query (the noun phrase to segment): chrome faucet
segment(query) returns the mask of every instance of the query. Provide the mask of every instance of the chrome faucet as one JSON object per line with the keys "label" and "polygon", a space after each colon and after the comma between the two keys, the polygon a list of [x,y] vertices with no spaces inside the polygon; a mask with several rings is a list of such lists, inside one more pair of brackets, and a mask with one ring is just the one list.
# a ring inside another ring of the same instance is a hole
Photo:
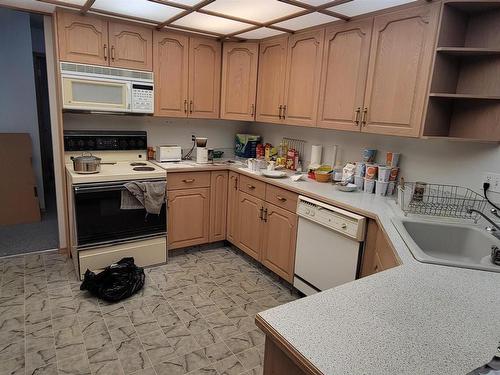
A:
{"label": "chrome faucet", "polygon": [[[500,226],[497,224],[482,212],[478,210],[474,209],[468,209],[468,213],[471,214],[474,212],[480,215],[481,216],[492,225],[493,228],[489,230],[491,232],[495,230],[498,231],[500,231]],[[494,230],[492,229],[494,228]]]}

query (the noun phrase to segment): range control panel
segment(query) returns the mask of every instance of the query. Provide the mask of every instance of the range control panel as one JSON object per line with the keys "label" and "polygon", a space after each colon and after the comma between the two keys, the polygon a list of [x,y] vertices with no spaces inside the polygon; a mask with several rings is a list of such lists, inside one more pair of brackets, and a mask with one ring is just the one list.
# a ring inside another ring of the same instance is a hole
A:
{"label": "range control panel", "polygon": [[65,151],[104,151],[147,150],[147,133],[142,131],[64,131],[64,147]]}

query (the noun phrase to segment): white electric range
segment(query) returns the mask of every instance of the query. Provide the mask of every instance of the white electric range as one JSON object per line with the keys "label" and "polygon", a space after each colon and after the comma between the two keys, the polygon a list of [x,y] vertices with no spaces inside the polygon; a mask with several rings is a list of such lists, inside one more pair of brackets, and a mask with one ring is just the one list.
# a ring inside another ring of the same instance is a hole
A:
{"label": "white electric range", "polygon": [[[68,201],[70,224],[71,253],[78,274],[82,278],[87,269],[97,272],[125,257],[134,257],[135,263],[140,266],[146,266],[165,263],[167,259],[166,239],[167,231],[167,210],[166,199],[159,215],[148,214],[145,209],[122,209],[122,194],[126,190],[125,183],[132,181],[148,182],[157,181],[166,181],[166,171],[147,160],[147,137],[145,132],[71,131],[64,134]],[[85,151],[102,159],[100,172],[92,174],[79,174],[74,171],[71,157],[81,155]]]}

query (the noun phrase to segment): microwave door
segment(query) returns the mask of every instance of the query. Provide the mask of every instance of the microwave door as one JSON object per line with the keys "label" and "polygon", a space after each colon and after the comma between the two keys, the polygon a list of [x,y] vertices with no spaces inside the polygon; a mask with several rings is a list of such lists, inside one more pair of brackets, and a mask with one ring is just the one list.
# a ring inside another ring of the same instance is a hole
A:
{"label": "microwave door", "polygon": [[130,111],[130,89],[128,83],[112,81],[74,78],[68,77],[63,77],[62,81],[63,89],[63,108],[68,109],[125,112]]}

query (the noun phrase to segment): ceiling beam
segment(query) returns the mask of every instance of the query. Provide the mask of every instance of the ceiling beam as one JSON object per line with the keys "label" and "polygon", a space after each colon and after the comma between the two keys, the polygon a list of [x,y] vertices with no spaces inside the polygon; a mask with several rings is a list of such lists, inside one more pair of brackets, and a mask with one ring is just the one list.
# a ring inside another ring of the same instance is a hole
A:
{"label": "ceiling beam", "polygon": [[95,0],[87,0],[85,4],[82,7],[80,11],[81,14],[83,14],[87,13],[92,6],[94,4]]}
{"label": "ceiling beam", "polygon": [[287,4],[296,6],[305,9],[310,13],[317,12],[324,14],[344,20],[349,20],[351,17],[338,13],[326,9],[334,6],[346,3],[353,0],[333,0],[319,6],[315,6],[308,4],[295,0],[277,0]]}
{"label": "ceiling beam", "polygon": [[[203,7],[215,1],[216,0],[204,0],[196,5],[187,9],[183,12],[157,25],[157,28],[160,29],[171,24],[177,20],[197,11]],[[162,3],[166,5],[167,4],[162,2]]]}

